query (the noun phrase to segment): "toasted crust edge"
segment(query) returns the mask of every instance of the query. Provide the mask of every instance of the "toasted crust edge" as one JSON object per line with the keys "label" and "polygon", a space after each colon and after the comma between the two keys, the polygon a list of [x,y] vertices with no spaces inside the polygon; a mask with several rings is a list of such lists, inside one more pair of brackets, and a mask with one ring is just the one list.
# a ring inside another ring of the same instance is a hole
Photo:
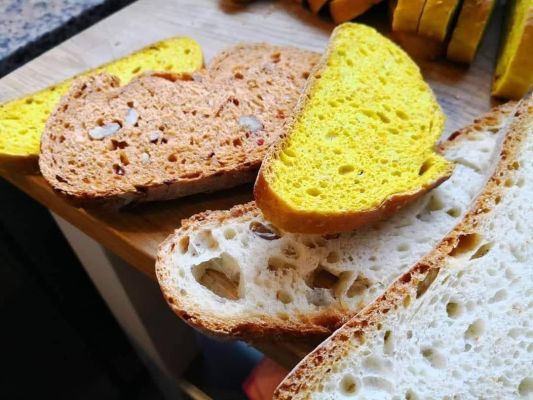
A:
{"label": "toasted crust edge", "polygon": [[302,360],[279,385],[273,396],[273,400],[293,400],[309,398],[315,386],[319,381],[337,361],[341,360],[352,349],[344,344],[350,342],[357,346],[364,341],[365,333],[374,329],[384,320],[386,314],[400,307],[403,301],[431,274],[435,274],[434,279],[439,272],[444,260],[457,246],[461,237],[466,234],[474,233],[479,222],[492,208],[496,203],[495,198],[502,192],[505,176],[512,173],[511,165],[519,148],[527,133],[527,125],[531,126],[531,121],[523,123],[527,118],[531,119],[533,112],[533,105],[530,98],[520,105],[515,114],[517,123],[511,126],[503,142],[498,165],[486,186],[462,221],[427,255],[407,272],[400,277],[388,288],[386,292],[366,307],[328,339]]}
{"label": "toasted crust edge", "polygon": [[[276,318],[235,319],[229,320],[219,318],[215,315],[207,315],[188,300],[187,296],[182,296],[174,289],[170,277],[173,268],[172,261],[172,250],[182,235],[204,228],[206,225],[220,224],[228,220],[245,216],[254,217],[262,213],[252,201],[244,204],[235,206],[229,210],[205,211],[182,221],[181,226],[160,245],[156,261],[155,271],[163,296],[173,311],[188,324],[210,335],[221,337],[229,336],[249,340],[265,338],[273,339],[310,337],[323,338],[332,333],[352,316],[347,310],[336,307],[331,307],[311,316],[307,316],[306,320],[296,321],[292,320],[286,321]],[[451,134],[448,139],[438,146],[438,150],[442,152],[455,145],[461,140],[468,140],[468,136],[476,134],[480,130],[499,124],[512,113],[516,106],[516,102],[508,102],[495,108],[466,127]]]}
{"label": "toasted crust edge", "polygon": [[[449,162],[448,169],[441,177],[423,186],[418,190],[412,192],[400,193],[395,194],[383,200],[379,206],[371,210],[354,212],[345,212],[326,215],[318,212],[304,212],[296,210],[274,192],[268,182],[266,168],[282,149],[289,132],[297,122],[297,118],[302,112],[309,100],[309,92],[316,81],[316,75],[326,68],[326,64],[333,50],[332,46],[328,46],[326,51],[308,79],[303,92],[292,114],[287,121],[280,139],[270,147],[259,170],[254,187],[254,196],[258,206],[266,217],[276,225],[290,232],[310,234],[326,234],[350,231],[387,217],[406,205],[414,201],[449,178],[453,171],[453,165]],[[334,40],[338,33],[351,24],[339,25],[332,33],[330,42]]]}

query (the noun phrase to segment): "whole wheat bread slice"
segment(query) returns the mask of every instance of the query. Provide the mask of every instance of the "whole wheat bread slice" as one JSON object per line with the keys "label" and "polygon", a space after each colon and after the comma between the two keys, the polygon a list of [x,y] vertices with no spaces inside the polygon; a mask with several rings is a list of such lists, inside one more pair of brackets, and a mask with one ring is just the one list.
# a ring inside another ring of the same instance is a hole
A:
{"label": "whole wheat bread slice", "polygon": [[509,102],[479,119],[472,125],[454,134],[439,149],[450,160],[456,162],[455,171],[449,180],[416,202],[387,220],[365,229],[339,235],[327,236],[295,234],[281,232],[266,221],[254,203],[238,206],[228,211],[205,212],[182,222],[182,226],[160,246],[156,266],[156,272],[164,295],[172,309],[189,324],[213,334],[253,338],[270,335],[321,336],[329,334],[380,294],[390,283],[422,258],[461,218],[490,175],[491,166],[499,154],[497,144],[506,119],[516,106]]}
{"label": "whole wheat bread slice", "polygon": [[533,103],[530,98],[520,105],[504,141],[498,166],[484,190],[476,200],[463,221],[430,253],[391,285],[386,292],[345,325],[304,359],[279,386],[274,398],[278,400],[359,398],[372,399],[528,399],[533,398],[533,333],[531,325],[533,318],[533,204]]}
{"label": "whole wheat bread slice", "polygon": [[39,163],[42,174],[53,187],[64,194],[78,200],[105,200],[120,205],[135,201],[149,201],[175,198],[199,192],[213,191],[234,186],[253,180],[267,148],[279,136],[284,121],[295,105],[306,80],[306,73],[312,69],[319,56],[311,52],[294,48],[252,44],[238,45],[223,52],[208,69],[190,76],[165,73],[147,73],[121,87],[117,79],[104,74],[76,82],[49,119],[42,137]]}

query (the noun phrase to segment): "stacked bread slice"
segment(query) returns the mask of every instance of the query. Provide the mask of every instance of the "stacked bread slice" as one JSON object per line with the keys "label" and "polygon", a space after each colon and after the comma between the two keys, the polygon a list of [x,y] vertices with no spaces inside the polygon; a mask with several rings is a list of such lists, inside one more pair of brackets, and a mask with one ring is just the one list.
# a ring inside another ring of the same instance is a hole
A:
{"label": "stacked bread slice", "polygon": [[533,315],[533,271],[531,267],[533,219],[532,194],[533,158],[533,103],[530,97],[522,102],[513,116],[501,147],[499,160],[489,181],[464,218],[432,251],[396,280],[386,291],[304,359],[279,386],[274,399],[332,399],[353,397],[371,399],[423,399],[430,398],[493,399],[530,398],[533,394],[532,356],[533,340],[531,326]]}
{"label": "stacked bread slice", "polygon": [[[60,98],[69,90],[74,78],[71,78],[46,89],[5,103],[0,105],[0,166],[15,163],[19,164],[26,161],[30,164],[35,164],[39,154],[40,140],[46,121],[59,102]],[[135,76],[151,70],[163,70],[177,73],[185,72],[191,73],[201,68],[203,64],[203,59],[200,47],[194,40],[184,37],[176,37],[157,42],[125,57],[81,74],[78,78],[84,77],[103,72],[107,72],[116,75],[123,83],[127,83]]]}
{"label": "stacked bread slice", "polygon": [[267,45],[251,45],[237,46],[222,53],[206,70],[191,74],[174,74],[170,72],[146,73],[122,87],[116,77],[104,74],[77,81],[63,98],[47,123],[41,142],[40,169],[47,181],[58,191],[76,200],[113,203],[119,206],[132,202],[169,199],[200,192],[220,190],[253,180],[267,148],[279,137],[284,122],[294,107],[311,70],[318,60],[317,54],[303,50]]}
{"label": "stacked bread slice", "polygon": [[270,335],[321,336],[329,334],[381,294],[388,285],[414,265],[461,219],[474,198],[484,187],[494,165],[500,157],[499,147],[505,122],[515,109],[513,103],[498,108],[452,136],[438,148],[445,157],[457,165],[448,181],[387,220],[370,227],[352,232],[334,235],[316,235],[294,234],[281,231],[267,221],[253,202],[227,211],[205,212],[182,222],[182,226],[161,245],[157,256],[156,271],[164,296],[173,310],[188,323],[212,334],[253,338]]}

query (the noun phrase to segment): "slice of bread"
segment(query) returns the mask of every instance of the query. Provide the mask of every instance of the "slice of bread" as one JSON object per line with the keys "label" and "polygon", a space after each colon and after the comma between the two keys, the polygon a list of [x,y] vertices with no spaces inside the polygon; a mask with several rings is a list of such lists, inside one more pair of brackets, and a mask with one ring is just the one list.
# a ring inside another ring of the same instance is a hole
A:
{"label": "slice of bread", "polygon": [[417,32],[420,19],[426,0],[398,0],[395,5],[392,16],[392,27],[393,31],[402,32],[408,32],[415,33]]}
{"label": "slice of bread", "polygon": [[[29,158],[35,165],[39,153],[40,139],[47,119],[59,102],[60,98],[70,89],[74,77],[46,89],[0,105],[0,166],[24,160]],[[114,74],[124,83],[129,82],[133,77],[150,70],[163,70],[175,72],[193,72],[201,68],[203,64],[203,59],[200,47],[194,40],[184,37],[175,37],[158,42],[120,59],[81,74],[80,77],[103,72]]]}
{"label": "slice of bread", "polygon": [[427,0],[425,3],[418,27],[418,34],[422,36],[442,42],[445,41],[455,15],[461,2],[460,0]]}
{"label": "slice of bread", "polygon": [[490,19],[496,0],[464,0],[462,4],[460,13],[447,48],[447,58],[453,61],[465,63],[471,63],[474,59],[476,53]]}
{"label": "slice of bread", "polygon": [[188,323],[208,333],[253,338],[270,335],[321,336],[328,335],[378,295],[395,279],[422,258],[461,218],[486,181],[497,156],[502,126],[515,107],[509,103],[480,118],[472,125],[454,134],[440,146],[440,151],[450,160],[457,164],[449,180],[388,220],[371,227],[345,234],[324,236],[284,233],[269,223],[253,203],[238,206],[228,211],[205,212],[182,222],[182,226],[160,246],[156,266],[156,273],[164,295],[172,309]]}
{"label": "slice of bread", "polygon": [[381,0],[332,0],[330,3],[330,13],[332,18],[337,25],[344,22],[349,21],[363,14],[374,5],[381,2]]}
{"label": "slice of bread", "polygon": [[435,152],[435,143],[443,132],[444,116],[430,88],[424,81],[417,66],[399,47],[369,26],[347,23],[335,28],[320,64],[307,83],[305,93],[285,126],[283,138],[270,149],[263,163],[254,188],[255,200],[267,219],[282,229],[290,232],[326,234],[352,230],[390,215],[448,178],[452,168],[451,164]]}
{"label": "slice of bread", "polygon": [[463,221],[431,252],[399,279],[382,295],[305,358],[279,386],[274,396],[276,400],[360,398],[371,399],[524,399],[533,396],[533,337],[531,327],[533,316],[533,271],[532,267],[533,192],[533,102],[529,101],[520,106],[506,137],[495,173]]}
{"label": "slice of bread", "polygon": [[[294,107],[305,83],[308,74],[318,60],[319,55],[303,50],[275,46],[261,45],[260,49],[251,53],[264,52],[264,57],[253,57],[254,63],[233,74],[233,62],[241,58],[231,56],[216,62],[214,68],[219,69],[225,78],[213,78],[210,69],[190,75],[179,75],[168,73],[147,73],[120,88],[118,78],[108,75],[101,75],[75,83],[48,121],[43,135],[39,163],[42,174],[56,190],[76,200],[97,202],[104,201],[120,207],[131,202],[171,199],[195,193],[212,191],[227,188],[253,180],[268,146],[279,137],[283,123]],[[246,46],[238,46],[233,50],[240,56],[246,53]]]}
{"label": "slice of bread", "polygon": [[492,95],[505,98],[519,99],[523,96],[532,88],[533,80],[533,0],[517,0],[509,2],[507,20],[506,26],[492,88]]}

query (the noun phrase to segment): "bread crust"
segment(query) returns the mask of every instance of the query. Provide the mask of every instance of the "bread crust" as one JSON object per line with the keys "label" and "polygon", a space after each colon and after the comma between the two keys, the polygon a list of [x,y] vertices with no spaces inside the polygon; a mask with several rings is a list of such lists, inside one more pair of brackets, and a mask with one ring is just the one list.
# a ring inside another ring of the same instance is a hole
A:
{"label": "bread crust", "polygon": [[[289,338],[300,338],[308,337],[323,338],[331,334],[354,314],[337,303],[312,315],[304,315],[298,320],[284,320],[278,317],[269,317],[265,315],[259,315],[254,318],[237,318],[233,319],[221,318],[216,315],[208,315],[200,310],[190,298],[188,294],[184,296],[179,294],[171,279],[171,272],[174,267],[172,254],[180,238],[189,233],[201,230],[207,226],[215,224],[221,224],[228,220],[243,218],[251,219],[262,214],[256,205],[254,201],[235,206],[229,210],[205,211],[182,221],[181,226],[160,245],[155,268],[157,277],[164,297],[174,312],[189,324],[207,334],[223,337],[231,336],[248,340],[258,340],[265,337],[271,340],[279,340]],[[475,120],[473,124],[454,133],[437,147],[440,153],[451,147],[457,146],[460,141],[468,141],[469,136],[476,135],[478,131],[497,125],[511,114],[517,103],[509,102],[495,108],[485,115]]]}
{"label": "bread crust", "polygon": [[[533,104],[531,97],[520,104],[515,114],[516,124],[511,125],[503,142],[498,165],[483,191],[478,197],[465,217],[433,250],[391,285],[386,292],[366,307],[299,363],[276,389],[273,400],[308,399],[321,378],[340,360],[344,358],[354,347],[364,342],[366,333],[377,328],[386,314],[400,307],[404,300],[416,292],[416,288],[427,278],[432,282],[436,277],[445,259],[458,245],[461,236],[475,233],[480,221],[489,213],[497,202],[497,197],[501,195],[506,178],[513,173],[512,164],[521,145],[532,126]],[[354,346],[347,346],[348,341]]]}

